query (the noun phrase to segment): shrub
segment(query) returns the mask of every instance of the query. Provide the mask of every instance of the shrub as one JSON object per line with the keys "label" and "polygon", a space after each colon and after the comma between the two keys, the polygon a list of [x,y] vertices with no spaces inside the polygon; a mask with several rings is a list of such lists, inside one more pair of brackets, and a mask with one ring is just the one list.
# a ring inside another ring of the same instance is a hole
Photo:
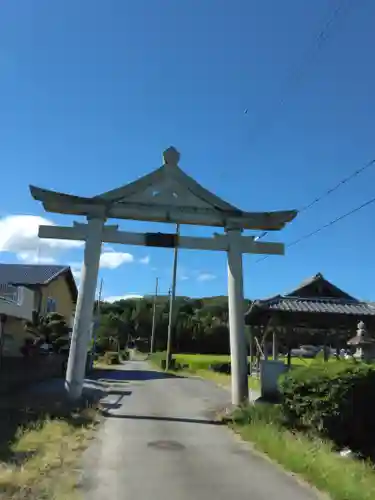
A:
{"label": "shrub", "polygon": [[217,362],[215,363],[210,364],[209,369],[215,372],[229,374],[231,373],[231,364],[230,362],[226,362],[222,363]]}
{"label": "shrub", "polygon": [[372,408],[375,395],[375,367],[360,363],[334,363],[314,364],[296,369],[283,376],[280,384],[283,395],[283,410],[290,423],[303,426],[308,430],[317,431],[331,439],[340,446],[348,446],[354,450],[371,453],[375,446],[375,422]]}
{"label": "shrub", "polygon": [[120,362],[119,356],[118,352],[110,351],[108,351],[104,354],[103,359],[104,363],[110,365],[119,364]]}
{"label": "shrub", "polygon": [[[215,372],[223,373],[227,374],[231,374],[231,362],[225,362],[219,363],[221,362],[215,362],[217,363],[212,363],[209,365],[209,369]],[[250,374],[250,363],[248,363],[248,372],[246,373]]]}

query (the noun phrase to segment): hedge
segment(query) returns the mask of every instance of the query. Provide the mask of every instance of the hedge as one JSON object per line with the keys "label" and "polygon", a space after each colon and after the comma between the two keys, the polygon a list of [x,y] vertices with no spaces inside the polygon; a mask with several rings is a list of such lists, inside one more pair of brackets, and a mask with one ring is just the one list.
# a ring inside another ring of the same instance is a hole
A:
{"label": "hedge", "polygon": [[[216,372],[228,374],[228,375],[231,374],[231,363],[230,361],[228,362],[219,362],[211,363],[208,368],[213,371]],[[250,363],[248,363],[247,370],[249,376],[251,372],[251,368]]]}
{"label": "hedge", "polygon": [[375,420],[374,416],[375,386],[375,367],[361,363],[338,362],[340,363],[319,363],[304,367],[298,368],[289,372],[281,378],[280,387],[283,394],[283,410],[290,423],[295,426],[302,426],[307,430],[316,431],[331,439],[340,447],[347,446],[354,450],[372,455],[375,448]]}

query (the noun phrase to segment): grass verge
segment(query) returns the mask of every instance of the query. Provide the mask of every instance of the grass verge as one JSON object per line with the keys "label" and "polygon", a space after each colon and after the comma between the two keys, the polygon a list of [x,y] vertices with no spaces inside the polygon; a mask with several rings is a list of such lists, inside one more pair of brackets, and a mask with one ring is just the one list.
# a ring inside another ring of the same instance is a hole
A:
{"label": "grass verge", "polygon": [[[194,364],[198,364],[202,367],[207,366],[214,363],[224,363],[230,361],[230,355],[203,354],[189,354],[179,353],[172,356],[180,363]],[[308,358],[292,357],[291,360],[292,366],[308,366],[313,363],[322,361],[321,357],[313,358]],[[287,363],[287,356],[279,356],[278,360]],[[335,357],[330,357],[329,362],[333,363],[337,361]],[[270,356],[269,359],[273,359]],[[346,360],[340,360],[342,362]]]}
{"label": "grass verge", "polygon": [[[6,435],[2,434],[2,440],[0,460],[0,500],[61,500],[66,499],[75,500],[80,498],[80,461],[82,452],[86,448],[89,439],[93,437],[93,430],[98,421],[97,416],[96,405],[87,402],[80,407],[68,408],[64,403],[49,405],[44,402],[33,407],[11,408],[12,421],[8,421],[14,432],[10,441],[6,441]],[[6,423],[2,408],[2,432]]]}
{"label": "grass verge", "polygon": [[333,500],[373,500],[375,496],[375,475],[374,466],[362,461],[339,456],[334,450],[332,445],[317,438],[310,438],[302,434],[292,432],[284,426],[281,411],[278,406],[263,403],[250,406],[235,412],[230,419],[226,419],[230,426],[244,439],[252,442],[257,449],[265,453],[271,458],[288,470],[297,474],[320,490],[328,493]]}
{"label": "grass verge", "polygon": [[[187,376],[191,375],[198,376],[210,380],[223,387],[229,387],[231,383],[231,376],[227,374],[218,372],[208,369],[209,365],[216,362],[224,362],[229,359],[229,356],[223,355],[206,355],[184,354],[174,354],[173,357],[180,364],[186,368],[176,371],[169,371],[173,373]],[[160,360],[165,358],[165,353],[157,353],[149,356],[149,361],[160,369]],[[249,375],[248,380],[249,388],[260,392],[260,379]]]}
{"label": "grass verge", "polygon": [[[188,370],[187,374],[192,374],[206,379],[211,380],[221,386],[225,387],[229,387],[231,383],[231,376],[226,374],[219,373],[209,370]],[[260,392],[260,379],[249,375],[248,380],[249,388],[255,391]]]}

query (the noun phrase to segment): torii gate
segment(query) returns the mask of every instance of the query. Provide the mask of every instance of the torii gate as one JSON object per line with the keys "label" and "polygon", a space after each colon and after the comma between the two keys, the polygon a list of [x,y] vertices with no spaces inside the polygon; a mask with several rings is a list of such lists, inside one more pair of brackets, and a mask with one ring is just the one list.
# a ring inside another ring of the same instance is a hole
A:
{"label": "torii gate", "polygon": [[[279,243],[256,242],[254,236],[241,236],[243,229],[272,231],[281,229],[298,215],[296,210],[269,212],[245,212],[224,201],[204,188],[178,167],[180,155],[174,147],[170,147],[163,153],[164,163],[160,168],[129,184],[91,198],[70,195],[30,186],[32,197],[42,202],[45,210],[49,212],[86,216],[87,224],[74,223],[73,227],[51,226],[39,226],[39,238],[46,238],[85,241],[84,258],[65,383],[68,394],[74,400],[81,396],[84,381],[88,342],[89,342],[102,242],[161,247],[226,251],[228,259],[228,294],[232,384],[232,404],[237,405],[248,399],[247,350],[245,333],[242,253],[284,255],[284,245]],[[143,221],[223,227],[226,234],[215,234],[210,238],[177,236],[173,234],[120,232],[117,225],[104,225],[108,218],[128,219]]]}

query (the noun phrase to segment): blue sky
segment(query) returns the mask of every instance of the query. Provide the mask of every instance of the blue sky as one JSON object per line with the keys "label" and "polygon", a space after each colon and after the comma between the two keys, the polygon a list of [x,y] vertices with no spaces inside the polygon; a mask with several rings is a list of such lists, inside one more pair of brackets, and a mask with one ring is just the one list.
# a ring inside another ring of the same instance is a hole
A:
{"label": "blue sky", "polygon": [[[347,2],[319,46],[315,40],[339,3],[334,1],[222,0],[137,0],[79,0],[4,0],[1,5],[0,26],[0,161],[2,176],[0,206],[0,257],[2,261],[34,261],[38,219],[18,217],[24,215],[44,217],[54,222],[70,224],[71,218],[47,214],[29,195],[28,184],[88,196],[118,187],[160,166],[162,151],[172,144],[181,152],[181,168],[206,187],[243,210],[255,211],[299,208],[375,157],[374,145],[375,115],[375,69],[373,62],[375,4],[368,0]],[[259,263],[257,255],[244,257],[245,295],[253,299],[287,291],[304,279],[319,272],[344,289],[364,299],[375,300],[375,266],[373,262],[375,205],[370,206],[289,250],[285,257],[271,257]],[[166,292],[171,282],[172,251],[117,246],[119,266],[101,268],[105,296],[152,293],[158,275],[162,292]],[[268,236],[269,240],[291,242],[374,196],[375,166],[299,217],[286,230]],[[181,251],[178,293],[192,296],[226,294],[226,267],[225,254]],[[47,245],[39,249],[39,259],[78,264],[82,257],[82,248],[54,249]],[[123,221],[121,228],[132,230],[165,230],[163,226]],[[183,227],[182,234],[209,235],[212,230]]]}

